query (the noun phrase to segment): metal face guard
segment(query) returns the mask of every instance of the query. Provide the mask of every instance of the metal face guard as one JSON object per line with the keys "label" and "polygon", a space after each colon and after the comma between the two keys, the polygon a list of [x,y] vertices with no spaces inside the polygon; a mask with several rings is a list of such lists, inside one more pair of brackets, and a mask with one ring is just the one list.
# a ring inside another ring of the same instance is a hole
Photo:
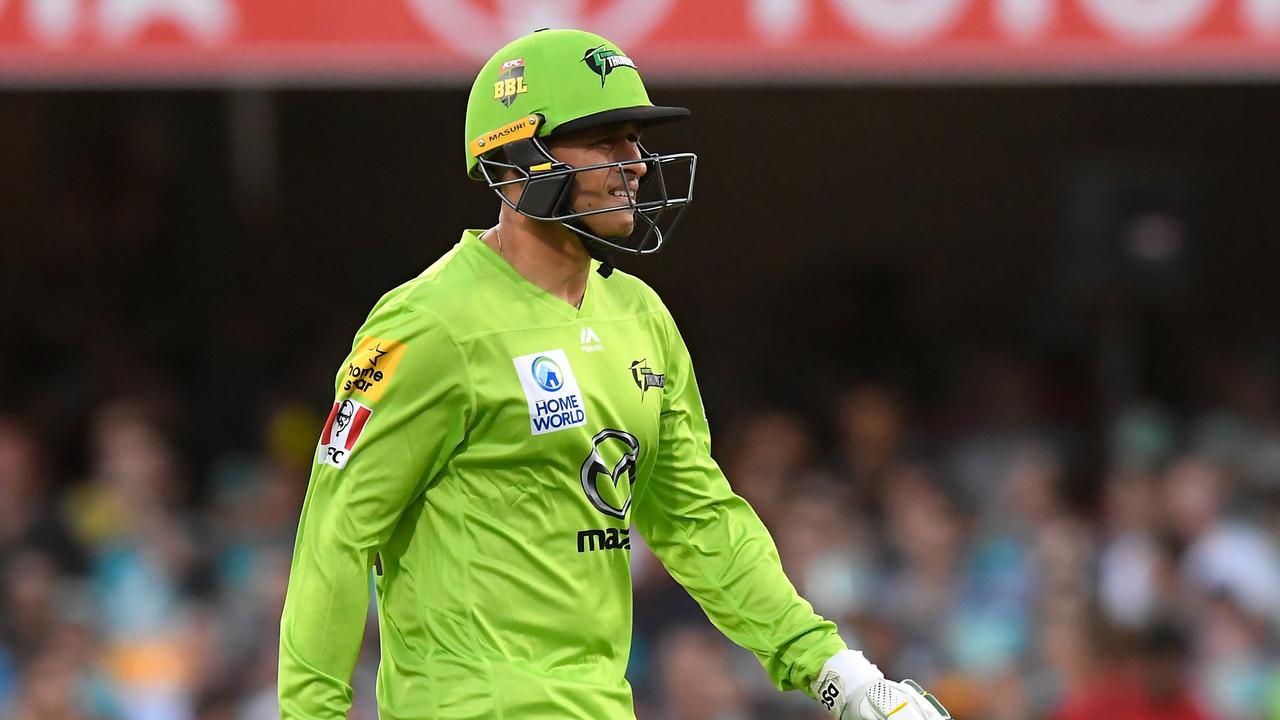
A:
{"label": "metal face guard", "polygon": [[[660,154],[648,152],[642,145],[640,159],[573,167],[557,161],[537,137],[507,144],[508,158],[515,162],[504,162],[480,157],[478,166],[488,185],[506,206],[536,220],[560,222],[583,238],[620,252],[639,255],[657,253],[673,233],[692,199],[697,157],[692,153]],[[568,193],[576,173],[614,167],[625,180],[625,168],[641,163],[647,168],[634,194],[627,182],[622,183],[628,195],[628,204],[586,211],[574,211],[568,204]],[[639,221],[628,238],[604,238],[590,231],[579,219],[593,215],[629,211],[636,213]],[[503,187],[518,184],[524,186],[517,201],[511,202],[502,191]],[[498,181],[489,170],[500,168],[514,170],[519,177]],[[667,177],[668,172],[681,176],[682,191],[673,193]]]}

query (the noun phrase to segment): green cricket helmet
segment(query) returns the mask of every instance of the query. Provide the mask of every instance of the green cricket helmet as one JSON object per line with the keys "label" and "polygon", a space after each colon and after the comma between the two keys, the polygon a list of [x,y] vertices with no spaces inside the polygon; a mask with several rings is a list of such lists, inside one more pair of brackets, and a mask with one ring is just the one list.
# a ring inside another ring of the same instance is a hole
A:
{"label": "green cricket helmet", "polygon": [[[613,122],[635,122],[644,127],[689,116],[685,108],[652,105],[634,62],[614,44],[597,35],[579,30],[545,29],[523,36],[499,50],[479,71],[468,100],[465,131],[468,176],[488,183],[504,204],[531,218],[560,222],[581,237],[590,252],[609,266],[604,248],[635,254],[658,252],[690,202],[697,157],[690,153],[659,155],[640,148],[641,159],[573,167],[554,158],[544,139]],[[626,182],[630,208],[640,220],[630,238],[603,238],[590,231],[580,219],[589,215],[627,210],[622,206],[579,212],[570,207],[568,196],[575,174],[582,171],[613,167],[625,176],[628,167],[643,163],[647,170],[634,194]],[[673,194],[663,172],[664,167],[680,177],[684,191]],[[520,196],[513,202],[501,191],[507,185],[521,185]],[[515,171],[515,178],[504,178],[504,168]]]}

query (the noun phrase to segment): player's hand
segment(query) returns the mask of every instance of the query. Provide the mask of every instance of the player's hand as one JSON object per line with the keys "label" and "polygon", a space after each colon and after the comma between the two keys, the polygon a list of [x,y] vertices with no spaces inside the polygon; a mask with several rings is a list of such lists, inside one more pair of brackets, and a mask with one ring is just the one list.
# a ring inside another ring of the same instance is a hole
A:
{"label": "player's hand", "polygon": [[935,698],[913,681],[896,682],[885,680],[878,668],[864,658],[860,652],[844,650],[829,659],[812,687],[814,696],[839,720],[950,720],[950,715]]}
{"label": "player's hand", "polygon": [[857,715],[852,716],[862,720],[944,720],[950,720],[950,714],[937,699],[912,680],[908,679],[901,682],[884,680],[873,684],[859,699]]}

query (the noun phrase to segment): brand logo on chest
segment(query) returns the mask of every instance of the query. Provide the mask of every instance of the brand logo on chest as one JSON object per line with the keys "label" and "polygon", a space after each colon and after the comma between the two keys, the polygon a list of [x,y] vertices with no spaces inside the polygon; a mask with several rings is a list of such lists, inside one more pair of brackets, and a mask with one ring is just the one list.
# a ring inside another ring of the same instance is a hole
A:
{"label": "brand logo on chest", "polygon": [[513,362],[529,407],[531,435],[538,435],[584,425],[587,420],[582,396],[568,359],[562,349],[554,349],[513,358]]}

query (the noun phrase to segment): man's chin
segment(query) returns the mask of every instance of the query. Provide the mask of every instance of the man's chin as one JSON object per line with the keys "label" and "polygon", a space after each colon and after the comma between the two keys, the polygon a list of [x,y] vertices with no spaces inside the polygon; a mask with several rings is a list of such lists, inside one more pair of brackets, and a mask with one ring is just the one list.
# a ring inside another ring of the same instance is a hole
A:
{"label": "man's chin", "polygon": [[625,220],[602,223],[598,226],[593,227],[591,224],[587,224],[588,229],[602,238],[612,241],[616,241],[625,240],[631,236],[635,228],[634,218],[626,218]]}

